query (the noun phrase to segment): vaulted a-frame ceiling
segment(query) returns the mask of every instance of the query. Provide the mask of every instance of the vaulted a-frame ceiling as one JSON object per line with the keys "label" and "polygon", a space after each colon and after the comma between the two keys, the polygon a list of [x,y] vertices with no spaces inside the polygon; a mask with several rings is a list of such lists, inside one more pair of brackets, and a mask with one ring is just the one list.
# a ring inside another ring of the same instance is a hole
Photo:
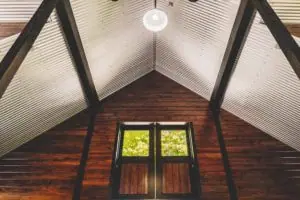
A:
{"label": "vaulted a-frame ceiling", "polygon": [[[153,70],[158,71],[207,99],[210,97],[222,60],[240,1],[232,0],[200,0],[194,3],[187,0],[171,0],[173,7],[168,1],[158,0],[158,8],[166,11],[169,17],[169,25],[165,30],[155,35],[144,28],[141,21],[143,14],[154,7],[154,0],[120,0],[116,2],[109,0],[102,1],[96,0],[71,0],[74,13],[92,74],[100,100]],[[0,102],[0,118],[3,119],[0,124],[0,156],[51,128],[87,107],[79,82],[56,16],[54,12],[16,75]],[[224,108],[243,119],[296,149],[300,150],[299,134],[300,130],[300,82],[270,33],[257,14],[256,18],[229,87],[224,104]],[[0,60],[5,54],[17,36],[13,36],[0,41]]]}
{"label": "vaulted a-frame ceiling", "polygon": [[72,1],[75,16],[88,60],[99,97],[101,99],[117,90],[121,87],[144,75],[153,70],[154,62],[154,50],[153,41],[154,37],[153,33],[146,30],[141,22],[143,16],[146,12],[154,7],[154,1],[150,0],[121,0],[116,2],[112,1],[104,1],[93,0],[89,1]]}

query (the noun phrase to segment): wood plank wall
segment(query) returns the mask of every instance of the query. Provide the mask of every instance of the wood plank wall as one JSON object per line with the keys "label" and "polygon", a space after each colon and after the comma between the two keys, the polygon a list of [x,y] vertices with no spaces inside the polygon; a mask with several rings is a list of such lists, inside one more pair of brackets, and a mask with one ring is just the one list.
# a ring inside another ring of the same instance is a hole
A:
{"label": "wood plank wall", "polygon": [[[196,137],[197,149],[202,181],[203,200],[223,200],[228,199],[228,194],[222,162],[214,126],[211,115],[208,109],[208,102],[202,98],[171,80],[156,72],[153,72],[118,92],[104,101],[103,106],[103,112],[99,113],[96,120],[95,132],[92,142],[83,185],[81,200],[108,199],[110,169],[117,121],[193,121]],[[41,136],[29,143],[5,156],[0,162],[0,199],[11,200],[18,199],[50,199],[61,200],[70,199],[72,192],[76,171],[80,156],[81,146],[87,123],[83,121],[84,115],[80,113],[77,118],[66,122],[63,126],[59,126]],[[229,151],[229,155],[238,189],[239,200],[299,200],[300,153],[285,145],[227,112],[222,111],[223,118],[222,122],[225,138]],[[10,178],[13,172],[14,176]]]}
{"label": "wood plank wall", "polygon": [[66,200],[71,199],[74,184],[76,179],[77,170],[81,155],[83,139],[86,133],[87,125],[87,114],[83,112],[66,122],[47,132],[3,157],[0,161],[0,200]]}
{"label": "wood plank wall", "polygon": [[286,24],[286,26],[292,35],[299,37],[300,37],[300,24]]}
{"label": "wood plank wall", "polygon": [[234,176],[238,189],[239,196],[243,199],[264,200],[264,199],[277,200],[295,200],[300,199],[300,153],[265,134],[261,131],[246,123],[228,112],[222,111],[222,125],[225,137],[227,148],[229,152],[230,161],[233,170]]}
{"label": "wood plank wall", "polygon": [[3,38],[8,37],[12,35],[16,34],[22,31],[26,24],[27,23],[2,23],[4,22],[0,23],[0,39]]}

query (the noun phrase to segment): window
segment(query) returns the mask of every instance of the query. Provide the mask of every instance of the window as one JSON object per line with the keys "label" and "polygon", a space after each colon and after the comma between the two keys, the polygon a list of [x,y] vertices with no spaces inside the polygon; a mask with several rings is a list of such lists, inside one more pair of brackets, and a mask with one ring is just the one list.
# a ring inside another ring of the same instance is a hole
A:
{"label": "window", "polygon": [[188,156],[187,138],[185,130],[162,130],[161,133],[161,150],[162,156]]}
{"label": "window", "polygon": [[145,199],[167,198],[174,199],[189,199],[193,198],[198,199],[200,188],[200,180],[197,160],[194,153],[195,145],[193,138],[192,123],[177,124],[171,123],[138,123],[134,124],[126,123],[121,123],[118,129],[113,162],[111,179],[112,195],[113,199],[138,199],[136,198]]}
{"label": "window", "polygon": [[125,157],[132,157],[139,156],[143,157],[145,156],[149,156],[149,131],[145,130],[126,130],[124,133],[124,138],[122,152],[122,156]]}

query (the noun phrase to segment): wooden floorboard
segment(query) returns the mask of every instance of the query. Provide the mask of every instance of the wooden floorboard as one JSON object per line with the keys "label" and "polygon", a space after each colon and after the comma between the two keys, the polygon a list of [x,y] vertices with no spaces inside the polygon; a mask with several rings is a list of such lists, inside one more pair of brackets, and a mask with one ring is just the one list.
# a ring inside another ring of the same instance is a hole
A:
{"label": "wooden floorboard", "polygon": [[[191,121],[194,125],[196,143],[202,183],[203,200],[223,200],[228,199],[228,194],[221,156],[212,117],[208,109],[208,101],[202,98],[171,80],[156,72],[153,72],[106,99],[103,104],[103,111],[97,115],[94,135],[92,141],[84,179],[81,200],[88,200],[98,199],[104,200],[109,198],[109,181],[111,162],[117,121]],[[71,199],[72,192],[79,163],[82,144],[86,132],[88,116],[84,113],[81,114],[35,139],[27,144],[8,154],[0,160],[0,199],[6,200],[23,199],[49,199],[62,200]],[[244,200],[299,200],[300,172],[300,153],[287,146],[229,113],[222,110],[222,124],[234,176],[238,190],[239,199]]]}

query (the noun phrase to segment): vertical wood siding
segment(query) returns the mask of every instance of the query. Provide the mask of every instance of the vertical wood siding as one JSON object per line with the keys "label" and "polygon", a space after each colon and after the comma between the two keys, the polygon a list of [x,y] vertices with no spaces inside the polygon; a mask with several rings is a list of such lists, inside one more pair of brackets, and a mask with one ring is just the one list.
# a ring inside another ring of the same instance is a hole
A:
{"label": "vertical wood siding", "polygon": [[121,171],[120,188],[119,193],[122,194],[136,194],[134,195],[141,194],[148,194],[148,165],[146,164],[122,164],[121,167]]}
{"label": "vertical wood siding", "polygon": [[162,182],[162,193],[172,194],[176,193],[177,194],[184,194],[191,193],[191,188],[189,172],[189,165],[184,163],[166,163],[163,165]]}

